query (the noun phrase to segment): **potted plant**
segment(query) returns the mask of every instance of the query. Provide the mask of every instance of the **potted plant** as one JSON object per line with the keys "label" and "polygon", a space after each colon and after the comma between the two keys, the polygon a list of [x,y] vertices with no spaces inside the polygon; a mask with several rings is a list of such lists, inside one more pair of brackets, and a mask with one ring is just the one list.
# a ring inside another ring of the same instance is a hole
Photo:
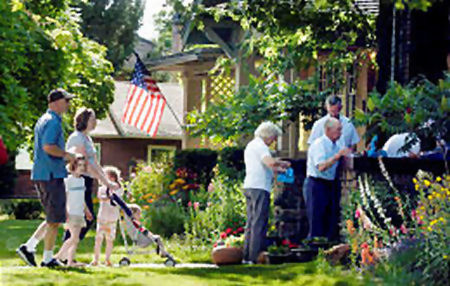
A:
{"label": "potted plant", "polygon": [[280,245],[274,244],[268,247],[268,251],[269,263],[272,264],[279,264],[293,261],[293,256],[291,250],[292,249],[298,247],[298,245],[290,242],[288,239],[284,239]]}
{"label": "potted plant", "polygon": [[222,265],[241,264],[243,257],[243,247],[244,239],[243,228],[241,227],[234,231],[230,228],[220,234],[219,240],[214,244],[212,252],[212,261],[217,265]]}

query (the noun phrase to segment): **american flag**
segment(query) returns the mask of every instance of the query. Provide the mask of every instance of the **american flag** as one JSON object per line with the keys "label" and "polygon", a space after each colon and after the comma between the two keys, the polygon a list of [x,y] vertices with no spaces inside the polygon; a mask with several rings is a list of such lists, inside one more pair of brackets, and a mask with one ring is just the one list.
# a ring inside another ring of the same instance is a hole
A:
{"label": "american flag", "polygon": [[122,122],[137,128],[153,137],[156,135],[166,103],[165,98],[156,84],[156,81],[151,78],[147,70],[137,54],[136,55],[137,59],[128,94],[124,111],[122,118]]}

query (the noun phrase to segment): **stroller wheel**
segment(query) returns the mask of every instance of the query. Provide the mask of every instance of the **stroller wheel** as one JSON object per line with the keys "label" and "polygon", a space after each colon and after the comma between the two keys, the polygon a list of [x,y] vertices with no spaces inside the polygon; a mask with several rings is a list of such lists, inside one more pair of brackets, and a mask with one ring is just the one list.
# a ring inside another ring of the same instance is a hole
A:
{"label": "stroller wheel", "polygon": [[170,267],[174,267],[176,264],[175,260],[168,258],[164,263],[165,266]]}
{"label": "stroller wheel", "polygon": [[128,257],[124,257],[119,261],[119,265],[122,266],[129,266],[131,263],[130,259]]}

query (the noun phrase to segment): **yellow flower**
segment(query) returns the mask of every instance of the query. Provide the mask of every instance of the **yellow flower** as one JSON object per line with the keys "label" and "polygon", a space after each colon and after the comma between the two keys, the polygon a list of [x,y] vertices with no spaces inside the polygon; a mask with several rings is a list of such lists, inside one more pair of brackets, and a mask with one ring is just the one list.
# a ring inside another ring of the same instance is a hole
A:
{"label": "yellow flower", "polygon": [[168,193],[171,195],[175,195],[178,191],[179,190],[174,190]]}
{"label": "yellow flower", "polygon": [[415,189],[417,192],[420,188],[420,185],[416,184],[415,185]]}
{"label": "yellow flower", "polygon": [[413,178],[412,180],[414,184],[417,184],[418,182],[416,178]]}
{"label": "yellow flower", "polygon": [[432,226],[438,222],[438,220],[434,220],[430,222],[430,226]]}
{"label": "yellow flower", "polygon": [[433,196],[431,195],[429,195],[427,196],[428,200],[432,200],[433,198]]}
{"label": "yellow flower", "polygon": [[431,184],[432,183],[428,180],[424,180],[424,182],[425,186],[429,187]]}
{"label": "yellow flower", "polygon": [[442,180],[441,177],[437,177],[436,180],[438,182],[440,182]]}
{"label": "yellow flower", "polygon": [[443,258],[446,259],[449,257],[447,255],[443,255]]}
{"label": "yellow flower", "polygon": [[183,179],[179,178],[175,180],[174,183],[177,184],[184,184],[187,182]]}
{"label": "yellow flower", "polygon": [[149,209],[149,206],[148,205],[144,205],[143,208],[145,209]]}

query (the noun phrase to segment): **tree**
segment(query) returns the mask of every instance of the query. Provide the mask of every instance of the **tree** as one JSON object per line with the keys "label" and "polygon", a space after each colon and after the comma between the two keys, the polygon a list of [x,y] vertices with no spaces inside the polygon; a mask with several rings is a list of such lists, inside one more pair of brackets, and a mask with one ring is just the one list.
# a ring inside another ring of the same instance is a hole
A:
{"label": "tree", "polygon": [[15,150],[27,140],[31,140],[33,133],[33,126],[37,119],[47,108],[46,97],[49,91],[57,87],[62,87],[78,96],[73,101],[73,111],[79,106],[89,106],[95,110],[99,118],[104,117],[109,105],[112,101],[114,85],[111,77],[112,67],[110,62],[105,59],[106,48],[82,35],[79,24],[80,20],[78,13],[74,9],[69,7],[70,1],[31,1],[9,0],[0,2],[0,123],[0,132],[9,150]]}
{"label": "tree", "polygon": [[124,61],[133,51],[138,29],[141,25],[140,21],[143,15],[143,0],[104,0],[82,1],[79,0],[77,4],[80,8],[81,16],[82,20],[81,25],[83,34],[90,38],[107,47],[107,59],[112,62],[116,73],[120,70]]}

